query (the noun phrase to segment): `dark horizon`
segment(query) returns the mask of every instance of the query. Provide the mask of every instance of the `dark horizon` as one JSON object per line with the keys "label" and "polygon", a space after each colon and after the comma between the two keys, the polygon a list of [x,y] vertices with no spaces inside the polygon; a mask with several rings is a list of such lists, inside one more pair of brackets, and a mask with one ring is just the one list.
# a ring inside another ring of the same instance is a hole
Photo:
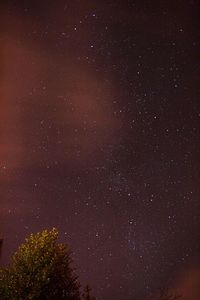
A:
{"label": "dark horizon", "polygon": [[108,300],[112,298],[117,300],[150,299],[163,287],[178,288],[191,300],[198,300],[198,290],[192,291],[188,281],[197,282],[200,273],[199,254],[200,247],[199,232],[200,217],[199,184],[199,121],[200,117],[199,100],[199,60],[200,46],[199,1],[194,1],[123,1],[78,0],[70,1],[19,1],[9,0],[1,4],[1,54],[2,58],[1,79],[0,136],[0,235],[4,240],[1,262],[7,264],[10,256],[30,233],[53,227],[58,227],[61,241],[67,243],[72,248],[75,267],[83,285],[89,283],[97,299]]}

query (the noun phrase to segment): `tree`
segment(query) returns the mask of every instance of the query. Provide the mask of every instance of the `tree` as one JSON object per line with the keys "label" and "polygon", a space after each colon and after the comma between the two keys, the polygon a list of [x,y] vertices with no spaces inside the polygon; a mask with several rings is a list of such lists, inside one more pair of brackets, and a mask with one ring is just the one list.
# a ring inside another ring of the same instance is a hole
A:
{"label": "tree", "polygon": [[54,227],[51,231],[45,230],[34,235],[32,234],[26,239],[25,243],[20,246],[18,250],[13,256],[11,260],[11,264],[8,268],[0,269],[0,299],[5,300],[59,300],[63,299],[70,300],[80,300],[80,293],[79,291],[80,285],[71,266],[72,261],[70,249],[66,246],[57,242],[58,232]]}
{"label": "tree", "polygon": [[92,296],[91,295],[91,289],[89,285],[86,285],[86,286],[83,292],[82,296],[84,300],[96,300],[96,298]]}
{"label": "tree", "polygon": [[155,299],[158,300],[177,300],[181,298],[181,295],[174,294],[170,293],[168,289],[163,289],[162,291],[161,289],[159,296]]}

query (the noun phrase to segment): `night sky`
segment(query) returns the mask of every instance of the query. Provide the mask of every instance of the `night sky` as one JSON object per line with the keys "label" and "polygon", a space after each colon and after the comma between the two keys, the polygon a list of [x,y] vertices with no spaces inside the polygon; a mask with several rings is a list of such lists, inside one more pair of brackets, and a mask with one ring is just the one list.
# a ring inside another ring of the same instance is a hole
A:
{"label": "night sky", "polygon": [[200,111],[198,104],[200,93],[200,23],[199,18],[200,6],[198,1],[149,1],[107,0],[15,1],[7,0],[0,3],[1,36],[0,109],[0,234],[4,239],[2,263],[7,263],[10,256],[29,233],[56,226],[60,233],[60,240],[69,244],[73,251],[74,263],[82,284],[90,283],[94,295],[100,300],[132,300],[151,299],[163,286],[181,287],[190,300],[199,299],[194,288],[189,288],[188,277],[194,283],[200,274],[199,255],[200,196],[199,185],[199,127]]}

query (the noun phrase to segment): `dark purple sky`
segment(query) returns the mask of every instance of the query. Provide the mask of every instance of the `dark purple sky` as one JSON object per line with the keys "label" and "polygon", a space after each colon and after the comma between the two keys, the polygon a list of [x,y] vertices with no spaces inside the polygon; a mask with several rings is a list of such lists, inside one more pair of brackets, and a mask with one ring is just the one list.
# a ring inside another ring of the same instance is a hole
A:
{"label": "dark purple sky", "polygon": [[[200,47],[199,1],[102,1],[98,0],[46,1],[6,1],[1,6],[1,47],[2,65],[1,70],[0,147],[0,232],[4,239],[3,263],[7,262],[10,255],[24,239],[30,233],[55,226],[59,229],[61,240],[69,244],[74,252],[75,263],[81,282],[90,284],[97,298],[103,300],[119,300],[148,299],[165,285],[173,286],[179,277],[192,271],[194,281],[199,273],[199,176],[199,127],[200,111],[198,105],[200,93],[199,85],[200,71],[199,59]],[[200,299],[185,292],[190,300]]]}

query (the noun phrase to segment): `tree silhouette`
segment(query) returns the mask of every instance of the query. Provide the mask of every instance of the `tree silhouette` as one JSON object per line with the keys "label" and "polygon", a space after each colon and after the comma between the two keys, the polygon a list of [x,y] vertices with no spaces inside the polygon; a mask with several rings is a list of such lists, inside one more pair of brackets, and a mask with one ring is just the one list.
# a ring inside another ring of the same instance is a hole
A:
{"label": "tree silhouette", "polygon": [[181,295],[174,294],[170,293],[168,289],[163,289],[162,291],[161,289],[159,296],[154,300],[177,300],[182,298]]}
{"label": "tree silhouette", "polygon": [[91,295],[91,289],[89,285],[86,285],[86,287],[84,289],[82,296],[84,300],[96,300],[96,298],[92,296]]}

